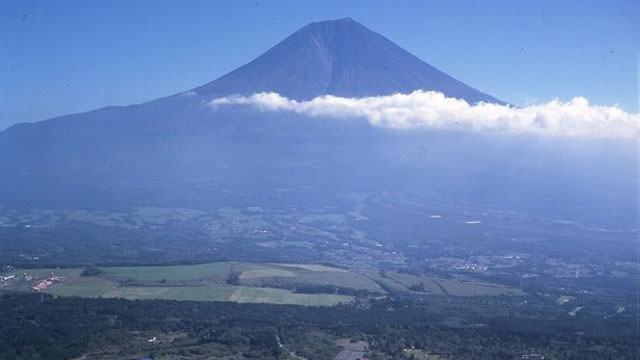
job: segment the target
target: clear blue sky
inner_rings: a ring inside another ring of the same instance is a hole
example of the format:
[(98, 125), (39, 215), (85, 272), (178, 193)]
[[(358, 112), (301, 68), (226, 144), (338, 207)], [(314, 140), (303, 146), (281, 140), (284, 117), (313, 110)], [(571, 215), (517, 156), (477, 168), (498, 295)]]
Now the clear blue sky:
[(56, 1), (0, 0), (0, 129), (17, 122), (29, 122), (105, 106), (138, 103), (192, 88), (214, 79), (251, 60), (297, 29), (313, 21), (351, 17), (452, 76), (508, 102), (521, 105), (558, 98), (565, 101), (575, 96), (584, 96), (594, 103), (606, 105), (618, 104), (627, 111), (638, 112), (638, 53), (640, 41), (640, 0), (619, 1), (384, 1), (189, 1), (135, 0), (105, 1)]

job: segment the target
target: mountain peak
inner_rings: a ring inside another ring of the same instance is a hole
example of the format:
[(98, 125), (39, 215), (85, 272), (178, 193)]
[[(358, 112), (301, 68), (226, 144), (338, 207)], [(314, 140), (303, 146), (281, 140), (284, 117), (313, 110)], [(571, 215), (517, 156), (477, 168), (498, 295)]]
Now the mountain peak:
[(460, 98), (472, 103), (483, 102), (504, 103), (455, 79), (414, 56), (384, 37), (352, 19), (348, 18), (309, 23), (249, 63), (214, 81), (193, 90), (200, 94), (212, 97), (240, 94), (246, 95), (257, 92), (275, 92), (293, 99), (304, 100), (327, 94), (349, 97), (357, 97), (407, 93), (417, 90), (430, 90), (439, 91), (450, 97)]
[(324, 25), (345, 24), (356, 24), (360, 25), (356, 21), (349, 17), (345, 17), (347, 18), (330, 20), (325, 20), (317, 22), (313, 22), (309, 24), (309, 26), (314, 25)]

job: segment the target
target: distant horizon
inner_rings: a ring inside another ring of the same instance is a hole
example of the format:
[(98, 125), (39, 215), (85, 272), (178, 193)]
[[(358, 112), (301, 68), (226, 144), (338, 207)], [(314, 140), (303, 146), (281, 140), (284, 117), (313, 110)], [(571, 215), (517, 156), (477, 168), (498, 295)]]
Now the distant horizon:
[[(365, 3), (353, 2), (343, 8), (332, 2), (320, 7), (315, 4), (298, 5), (293, 2), (228, 4), (192, 2), (186, 4), (169, 1), (155, 3), (135, 2), (115, 9), (96, 3), (70, 2), (55, 6), (42, 2), (3, 3), (2, 29), (9, 34), (4, 43), (7, 66), (0, 68), (0, 77), (5, 79), (0, 89), (0, 131), (16, 123), (39, 121), (107, 106), (122, 106), (145, 102), (191, 89), (213, 80), (247, 63), (306, 24), (327, 20), (351, 18), (384, 36), (431, 65), (480, 90), (517, 105), (537, 104), (555, 99), (565, 101), (584, 95), (592, 104), (618, 106), (627, 112), (638, 113), (637, 92), (637, 44), (640, 38), (632, 16), (640, 7), (633, 1), (620, 1), (607, 5), (595, 5), (585, 8), (582, 3), (508, 4), (487, 8), (471, 5), (459, 7), (440, 3), (405, 3), (397, 9), (386, 4), (368, 7)], [(387, 10), (406, 19), (401, 26), (384, 16)], [(285, 8), (292, 17), (284, 19), (278, 15)], [(424, 33), (437, 33), (438, 37), (424, 37)]]

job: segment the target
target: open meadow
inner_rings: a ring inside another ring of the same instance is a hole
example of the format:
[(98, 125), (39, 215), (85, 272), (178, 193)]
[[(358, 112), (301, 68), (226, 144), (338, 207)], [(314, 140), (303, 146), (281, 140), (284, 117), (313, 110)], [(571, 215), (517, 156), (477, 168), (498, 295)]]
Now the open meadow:
[(106, 267), (95, 268), (91, 275), (78, 268), (15, 269), (12, 273), (15, 277), (13, 283), (3, 287), (7, 290), (33, 291), (32, 286), (52, 275), (65, 279), (51, 284), (39, 291), (62, 297), (73, 296), (91, 298), (121, 298), (135, 300), (159, 299), (189, 301), (228, 301), (244, 303), (258, 303), (291, 304), (311, 306), (329, 306), (353, 301), (357, 296), (374, 297), (386, 296), (391, 292), (445, 296), (481, 296), (526, 295), (520, 289), (467, 278), (447, 278), (412, 275), (393, 271), (383, 272), (371, 270), (349, 270), (330, 266), (315, 264), (262, 263), (228, 261), (189, 265)]

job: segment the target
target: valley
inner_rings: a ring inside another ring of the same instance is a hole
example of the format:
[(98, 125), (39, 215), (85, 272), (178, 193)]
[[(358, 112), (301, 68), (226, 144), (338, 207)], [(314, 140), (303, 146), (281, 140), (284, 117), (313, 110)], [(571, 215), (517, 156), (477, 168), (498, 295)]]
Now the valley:
[[(174, 208), (148, 206), (110, 210), (0, 208), (0, 232), (22, 240), (2, 244), (0, 289), (5, 303), (21, 297), (45, 299), (51, 309), (73, 305), (91, 306), (90, 312), (114, 306), (117, 319), (130, 304), (162, 304), (184, 319), (186, 309), (205, 307), (247, 306), (230, 317), (210, 318), (221, 331), (213, 339), (185, 322), (178, 325), (160, 315), (153, 315), (146, 330), (133, 334), (134, 324), (117, 323), (115, 333), (128, 337), (110, 341), (119, 345), (78, 350), (92, 360), (112, 359), (115, 353), (128, 358), (152, 356), (159, 359), (172, 359), (177, 356), (199, 359), (226, 354), (231, 359), (256, 349), (280, 349), (270, 342), (277, 335), (287, 352), (275, 356), (260, 352), (259, 358), (287, 358), (293, 354), (309, 359), (327, 359), (339, 355), (338, 339), (366, 340), (372, 347), (367, 354), (375, 359), (390, 359), (389, 354), (406, 359), (426, 354), (438, 359), (478, 359), (489, 353), (495, 358), (540, 354), (561, 359), (578, 347), (588, 349), (588, 356), (632, 353), (633, 324), (640, 311), (635, 290), (634, 231), (611, 230), (535, 216), (476, 203), (446, 201), (436, 196), (399, 193), (345, 193), (322, 199), (309, 198), (305, 206), (282, 206), (298, 197), (295, 190), (278, 192), (270, 201), (254, 202), (241, 207), (224, 204), (216, 207)], [(270, 315), (241, 315), (265, 310), (253, 306), (281, 306), (284, 313), (296, 312), (298, 318), (285, 321), (302, 327), (296, 335), (271, 322)], [(334, 316), (352, 316), (350, 321), (334, 318), (335, 324), (309, 319), (328, 316), (324, 308)], [(65, 278), (35, 292), (32, 286), (51, 277)], [(243, 346), (253, 335), (267, 342)], [(254, 334), (254, 321), (271, 323)], [(365, 318), (386, 324), (383, 333)], [(166, 326), (174, 330), (163, 333), (153, 329)], [(111, 325), (113, 318), (108, 316), (99, 320)], [(238, 340), (225, 339), (238, 331)], [(96, 334), (93, 341), (106, 341)], [(15, 311), (37, 311), (40, 307)]]
[[(52, 4), (14, 1), (3, 14), (10, 59), (0, 70), (7, 78), (7, 101), (0, 109), (0, 123), (13, 124), (0, 133), (0, 359), (15, 360), (527, 360), (633, 360), (639, 358), (638, 140), (640, 115), (618, 105), (637, 84), (614, 90), (635, 65), (618, 54), (636, 55), (631, 28), (636, 29), (631, 5), (600, 6), (533, 3), (468, 7), (434, 2), (338, 4), (323, 12), (315, 3), (239, 2), (145, 2)], [(447, 74), (348, 16), (336, 20), (316, 21), (350, 8), (452, 74)], [(57, 117), (29, 123), (42, 113)], [(497, 91), (494, 96), (469, 84)], [(249, 61), (233, 70), (232, 62)], [(468, 84), (451, 75), (468, 77)]]
[(610, 286), (610, 292), (632, 289), (635, 282), (635, 230), (613, 230), (535, 216), (523, 212), (500, 210), (491, 206), (476, 203), (444, 201), (438, 197), (399, 193), (339, 194), (321, 200), (310, 198), (306, 206), (282, 206), (296, 198), (296, 192), (289, 192), (245, 207), (222, 205), (217, 207), (185, 208), (138, 207), (117, 211), (99, 211), (86, 209), (28, 210), (5, 207), (0, 208), (0, 233), (5, 238), (20, 238), (19, 242), (3, 243), (0, 263), (23, 268), (84, 266), (90, 264), (102, 266), (129, 265), (171, 265), (229, 261), (304, 263), (320, 263), (349, 270), (399, 271), (420, 274), (458, 274), (526, 288), (544, 286), (573, 295), (592, 290), (588, 284)]

